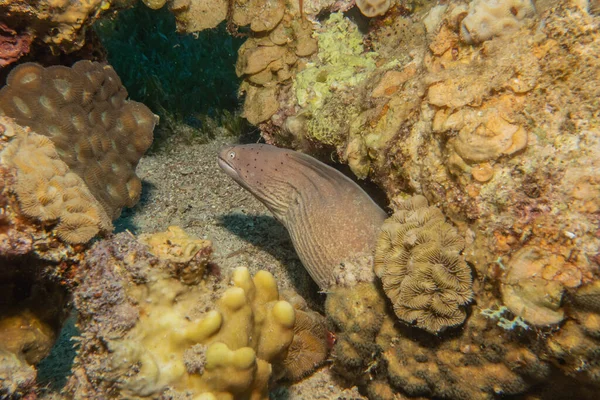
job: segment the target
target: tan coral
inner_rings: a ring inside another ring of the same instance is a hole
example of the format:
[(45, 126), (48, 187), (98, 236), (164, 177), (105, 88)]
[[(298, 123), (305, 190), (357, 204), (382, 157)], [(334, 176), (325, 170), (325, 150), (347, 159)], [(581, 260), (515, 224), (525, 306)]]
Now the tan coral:
[(70, 68), (59, 66), (44, 68), (32, 63), (23, 64), (12, 70), (7, 79), (7, 85), (0, 90), (0, 113), (14, 118), (22, 125), (31, 127), (36, 133), (44, 135), (51, 139), (61, 159), (71, 170), (84, 180), (90, 191), (111, 219), (118, 217), (123, 207), (131, 207), (138, 201), (141, 190), (141, 183), (135, 172), (138, 161), (153, 141), (152, 132), (158, 118), (143, 104), (126, 100), (127, 92), (112, 67), (88, 61), (79, 61)]
[(168, 262), (173, 275), (179, 278), (187, 284), (198, 284), (202, 278), (204, 274), (212, 253), (212, 242), (200, 239), (190, 236), (181, 228), (177, 226), (169, 226), (167, 231), (153, 234), (144, 234), (139, 236), (139, 241), (149, 246), (151, 253)]
[(446, 223), (443, 215), (439, 209), (428, 206), (427, 200), (422, 196), (416, 196), (399, 204), (393, 216), (384, 223), (376, 246), (374, 268), (376, 273), (382, 280), (384, 290), (393, 303), (396, 314), (401, 319), (433, 333), (439, 332), (447, 327), (458, 325), (464, 321), (466, 314), (462, 306), (468, 303), (473, 296), (471, 272), (460, 254), (464, 246), (464, 242), (453, 227)]
[(31, 35), (47, 44), (53, 52), (64, 51), (69, 52), (80, 49), (84, 43), (87, 28), (105, 11), (110, 7), (130, 6), (131, 2), (127, 0), (119, 0), (109, 3), (103, 0), (90, 0), (74, 2), (63, 0), (45, 0), (33, 2), (22, 0), (10, 0), (0, 3), (0, 12), (8, 26), (18, 27), (26, 26)]
[(469, 10), (461, 25), (461, 35), (464, 41), (468, 43), (479, 43), (490, 39), (495, 36), (501, 35), (517, 29), (522, 25), (522, 21), (535, 15), (535, 8), (532, 0), (511, 0), (507, 1), (483, 0), (473, 0), (469, 5)]
[(385, 14), (391, 6), (391, 0), (359, 0), (355, 3), (360, 10), (362, 14), (368, 17), (373, 17)]
[(283, 362), (286, 377), (293, 381), (298, 381), (308, 375), (325, 362), (328, 353), (327, 340), (327, 332), (325, 322), (325, 318), (312, 311), (296, 310), (296, 322), (294, 328), (294, 337), (292, 342), (289, 347), (287, 355)]
[[(16, 193), (21, 210), (25, 215), (43, 222), (57, 223), (56, 233), (64, 241), (71, 244), (87, 242), (101, 231), (108, 232), (112, 230), (111, 222), (101, 205), (90, 192), (82, 179), (77, 175), (61, 160), (53, 142), (48, 138), (15, 124), (11, 124), (16, 134), (6, 148), (0, 155), (0, 159), (2, 163), (15, 169), (17, 178), (16, 183), (12, 190)], [(9, 119), (1, 118), (2, 124), (10, 124)]]
[(507, 264), (508, 272), (502, 284), (502, 296), (504, 304), (515, 314), (531, 324), (542, 326), (556, 324), (564, 319), (564, 310), (560, 307), (565, 287), (558, 281), (547, 278), (563, 268), (565, 261), (561, 255), (546, 254), (540, 249), (528, 246), (523, 248), (513, 255)]

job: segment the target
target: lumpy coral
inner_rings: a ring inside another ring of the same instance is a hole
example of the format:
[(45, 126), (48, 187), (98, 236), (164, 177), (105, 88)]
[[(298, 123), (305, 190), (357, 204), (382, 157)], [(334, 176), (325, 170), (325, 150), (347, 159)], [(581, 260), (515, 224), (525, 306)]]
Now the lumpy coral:
[(356, 3), (357, 7), (360, 9), (361, 13), (368, 17), (373, 17), (384, 14), (390, 8), (391, 2), (390, 0), (358, 0)]
[(177, 226), (169, 226), (166, 232), (162, 232), (151, 234), (144, 234), (139, 236), (139, 241), (149, 246), (151, 253), (159, 257), (167, 262), (172, 275), (180, 279), (187, 284), (197, 284), (202, 280), (212, 253), (212, 246), (210, 241), (204, 240), (189, 236), (183, 229)]
[(85, 44), (85, 34), (88, 27), (104, 12), (110, 8), (129, 6), (134, 2), (130, 0), (118, 0), (114, 1), (98, 0), (90, 0), (73, 2), (65, 0), (42, 0), (33, 2), (22, 0), (10, 0), (0, 3), (0, 13), (3, 18), (3, 22), (11, 29), (17, 30), (25, 27), (29, 40), (37, 39), (55, 52), (63, 51), (68, 52), (80, 49)]
[(15, 134), (10, 143), (0, 155), (0, 162), (16, 170), (16, 181), (12, 190), (16, 193), (22, 214), (45, 223), (57, 223), (56, 234), (67, 243), (85, 243), (101, 231), (107, 232), (112, 230), (110, 219), (80, 177), (72, 171), (60, 158), (52, 141), (46, 137), (14, 124), (13, 128)]
[(76, 371), (69, 384), (69, 391), (78, 396), (111, 392), (120, 398), (135, 397), (154, 397), (163, 393), (192, 393), (203, 398), (229, 399), (234, 398), (267, 398), (268, 381), (277, 364), (281, 366), (293, 341), (296, 316), (293, 305), (280, 299), (274, 276), (265, 271), (258, 271), (253, 278), (245, 267), (236, 269), (231, 278), (234, 285), (215, 295), (205, 283), (190, 286), (171, 276), (168, 266), (170, 255), (165, 258), (151, 256), (131, 235), (119, 234), (113, 240), (97, 243), (88, 254), (85, 278), (75, 293), (75, 302), (80, 314), (79, 326), (83, 337), (81, 349), (78, 355)]
[(535, 15), (535, 8), (532, 0), (510, 0), (506, 1), (490, 0), (473, 0), (469, 5), (469, 9), (468, 13), (461, 23), (461, 34), (463, 39), (468, 43), (475, 43), (482, 42), (496, 36), (518, 29), (524, 19)]
[(383, 282), (383, 289), (392, 301), (395, 311), (399, 318), (431, 332), (438, 332), (444, 328), (462, 323), (466, 316), (463, 306), (469, 302), (473, 296), (471, 272), (460, 253), (464, 247), (464, 242), (453, 227), (446, 223), (443, 214), (436, 207), (429, 207), (426, 199), (422, 196), (416, 196), (399, 204), (392, 217), (383, 224), (375, 252), (374, 270)]
[(69, 169), (80, 177), (111, 219), (118, 217), (123, 206), (132, 207), (140, 197), (141, 181), (135, 174), (135, 168), (139, 160), (152, 142), (152, 132), (158, 118), (143, 104), (128, 100), (126, 90), (112, 67), (88, 61), (79, 61), (71, 68), (60, 66), (44, 68), (34, 63), (22, 64), (12, 70), (7, 79), (7, 85), (0, 90), (0, 113), (13, 118), (21, 125), (29, 126), (33, 131), (50, 139), (61, 159)]

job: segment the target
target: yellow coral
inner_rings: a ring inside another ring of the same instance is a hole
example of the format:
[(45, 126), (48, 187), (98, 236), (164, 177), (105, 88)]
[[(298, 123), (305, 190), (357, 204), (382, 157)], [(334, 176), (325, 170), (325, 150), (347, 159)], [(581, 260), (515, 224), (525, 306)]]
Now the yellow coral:
[(392, 301), (397, 316), (405, 321), (415, 323), (419, 327), (435, 333), (449, 326), (454, 326), (463, 322), (466, 314), (462, 307), (472, 299), (472, 279), (470, 270), (460, 254), (464, 246), (464, 242), (453, 227), (446, 223), (443, 215), (439, 209), (428, 206), (427, 200), (422, 196), (416, 196), (399, 205), (394, 215), (384, 223), (375, 252), (375, 273), (382, 279), (384, 291)]
[(124, 339), (114, 340), (108, 344), (112, 351), (111, 365), (115, 374), (120, 374), (139, 363), (139, 372), (123, 382), (122, 387), (130, 396), (148, 396), (163, 391), (167, 386), (204, 395), (212, 394), (216, 399), (228, 399), (244, 396), (251, 398), (268, 398), (267, 389), (273, 363), (282, 363), (294, 336), (295, 316), (294, 308), (288, 302), (280, 300), (276, 282), (273, 276), (265, 271), (260, 271), (252, 278), (247, 268), (238, 268), (233, 272), (232, 281), (234, 286), (226, 290), (218, 301), (216, 309), (208, 312), (202, 318), (190, 320), (187, 316), (189, 310), (197, 300), (196, 289), (186, 289), (173, 279), (163, 278), (154, 279), (145, 287), (141, 287), (133, 293), (143, 307), (140, 320)]
[(0, 117), (0, 124), (11, 125), (16, 134), (0, 156), (1, 163), (16, 169), (17, 182), (12, 189), (16, 193), (21, 210), (27, 216), (45, 222), (58, 222), (56, 233), (64, 241), (71, 244), (87, 242), (101, 231), (107, 232), (112, 230), (110, 219), (80, 177), (71, 171), (69, 167), (61, 160), (54, 145), (50, 139), (29, 130)]

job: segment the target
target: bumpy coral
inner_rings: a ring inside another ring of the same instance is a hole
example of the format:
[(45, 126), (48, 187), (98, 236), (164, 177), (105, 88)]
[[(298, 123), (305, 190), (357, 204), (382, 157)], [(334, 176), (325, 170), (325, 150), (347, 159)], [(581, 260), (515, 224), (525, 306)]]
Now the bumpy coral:
[(252, 278), (246, 267), (235, 270), (232, 277), (233, 287), (228, 288), (217, 297), (205, 284), (189, 286), (170, 276), (167, 260), (152, 257), (128, 234), (119, 234), (111, 241), (100, 242), (93, 247), (87, 257), (88, 265), (81, 285), (75, 293), (75, 302), (80, 314), (79, 326), (83, 337), (81, 349), (78, 355), (76, 372), (69, 382), (69, 390), (75, 397), (110, 392), (119, 398), (138, 397), (155, 397), (168, 389), (170, 395), (187, 392), (203, 398), (268, 398), (268, 382), (274, 365), (281, 365), (294, 338), (295, 312), (291, 303), (280, 300), (275, 279), (267, 271), (260, 271)]
[(324, 317), (317, 313), (309, 310), (300, 310), (296, 309), (296, 321), (294, 327), (294, 335), (293, 340), (289, 347), (287, 355), (283, 362), (285, 377), (293, 381), (297, 381), (307, 376), (324, 363), (328, 354), (327, 331)]
[(43, 0), (34, 2), (23, 0), (9, 0), (0, 3), (0, 14), (7, 26), (15, 30), (25, 27), (30, 36), (44, 42), (54, 52), (63, 51), (69, 52), (80, 49), (84, 45), (86, 29), (105, 11), (112, 7), (128, 6), (132, 4), (132, 0), (120, 0), (108, 2), (104, 0), (90, 0), (73, 2), (64, 0)]
[(29, 52), (32, 39), (32, 36), (26, 32), (18, 32), (15, 30), (10, 28), (4, 23), (0, 22), (0, 68), (10, 64)]
[(381, 278), (386, 295), (391, 299), (396, 313), (399, 318), (434, 333), (463, 322), (466, 316), (463, 306), (469, 302), (473, 296), (471, 271), (460, 254), (464, 247), (464, 241), (452, 226), (446, 223), (443, 215), (438, 208), (428, 206), (427, 200), (422, 196), (416, 196), (398, 205), (392, 217), (383, 224), (375, 252), (374, 268), (377, 275)]
[(384, 14), (390, 8), (391, 2), (390, 0), (357, 0), (356, 3), (357, 6), (360, 10), (362, 14), (368, 17), (373, 17)]
[(186, 232), (181, 228), (177, 226), (169, 226), (167, 231), (153, 234), (144, 234), (139, 236), (138, 240), (150, 247), (150, 252), (156, 256), (168, 262), (172, 275), (180, 279), (187, 284), (198, 284), (202, 279), (211, 256), (212, 252), (212, 244), (209, 240), (204, 240), (188, 236)]
[(131, 207), (138, 201), (141, 190), (141, 182), (135, 174), (135, 168), (139, 160), (152, 142), (152, 132), (158, 118), (143, 104), (126, 100), (127, 92), (112, 67), (88, 61), (79, 61), (71, 68), (56, 66), (45, 68), (33, 63), (23, 64), (12, 70), (7, 79), (7, 85), (0, 90), (0, 113), (16, 119), (19, 124), (29, 126), (32, 130), (49, 138), (56, 148), (61, 160), (75, 173), (81, 177), (93, 195), (111, 219), (118, 217), (123, 206)]
[(367, 373), (376, 363), (376, 357), (380, 350), (375, 341), (377, 334), (380, 330), (385, 316), (385, 298), (378, 291), (372, 282), (362, 282), (352, 287), (335, 286), (330, 289), (325, 306), (327, 316), (335, 330), (337, 339), (331, 355), (334, 360), (334, 367), (339, 374), (355, 384), (364, 384), (368, 377)]
[(562, 321), (564, 317), (564, 311), (561, 307), (562, 297), (565, 289), (561, 282), (551, 279), (561, 271), (565, 263), (564, 257), (552, 254), (542, 254), (536, 247), (524, 247), (514, 254), (507, 263), (508, 270), (502, 284), (502, 298), (505, 305), (516, 315), (522, 318), (528, 323), (540, 326), (556, 324)]
[[(0, 162), (16, 170), (16, 182), (12, 189), (17, 195), (21, 212), (25, 215), (45, 223), (57, 223), (55, 230), (58, 236), (67, 243), (85, 243), (101, 231), (108, 232), (113, 229), (110, 220), (98, 201), (94, 198), (81, 178), (76, 174), (61, 160), (53, 143), (48, 137), (40, 135), (13, 123), (14, 136), (10, 143), (0, 155)], [(9, 124), (8, 119), (2, 117), (1, 122)]]
[(482, 42), (496, 36), (518, 29), (521, 25), (524, 19), (535, 15), (534, 3), (530, 0), (510, 0), (506, 1), (490, 0), (473, 0), (469, 5), (469, 11), (466, 17), (462, 20), (461, 29), (461, 37), (468, 43), (477, 43)]

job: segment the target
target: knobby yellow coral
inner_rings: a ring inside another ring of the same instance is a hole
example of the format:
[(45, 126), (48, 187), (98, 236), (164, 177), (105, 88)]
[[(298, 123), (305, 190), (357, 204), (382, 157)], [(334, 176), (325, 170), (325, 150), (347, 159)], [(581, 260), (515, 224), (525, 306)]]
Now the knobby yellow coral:
[(426, 199), (422, 196), (416, 196), (399, 204), (393, 216), (387, 220), (382, 227), (376, 249), (374, 266), (375, 272), (382, 280), (385, 293), (391, 299), (398, 318), (431, 332), (436, 333), (447, 327), (458, 325), (464, 321), (466, 314), (462, 306), (468, 303), (473, 296), (471, 272), (460, 253), (464, 247), (464, 242), (453, 227), (448, 224), (440, 210), (435, 207), (429, 207)]
[[(139, 372), (123, 382), (122, 386), (127, 394), (137, 396), (147, 396), (161, 392), (169, 386), (182, 390), (190, 390), (197, 394), (209, 392), (221, 400), (244, 394), (250, 397), (267, 398), (267, 386), (272, 369), (271, 363), (280, 363), (284, 358), (294, 335), (295, 311), (289, 303), (279, 300), (277, 285), (272, 274), (261, 270), (252, 278), (247, 268), (237, 268), (232, 277), (234, 286), (226, 290), (217, 303), (216, 309), (206, 313), (203, 318), (192, 320), (186, 317), (185, 309), (197, 298), (182, 295), (180, 285), (170, 279), (161, 279), (149, 284), (148, 291), (140, 293), (146, 305), (139, 322), (124, 339), (111, 342), (113, 372), (124, 372), (139, 363)], [(203, 345), (194, 354), (189, 352), (192, 346)]]

